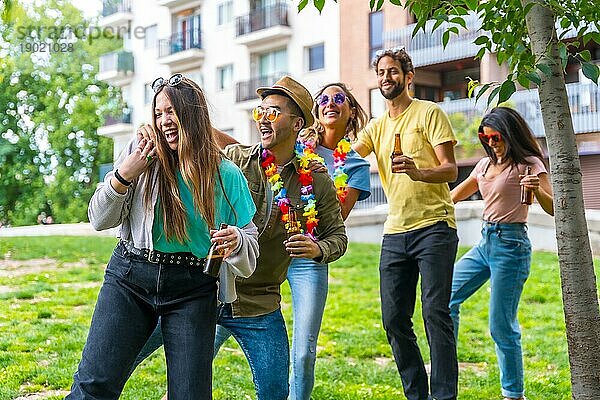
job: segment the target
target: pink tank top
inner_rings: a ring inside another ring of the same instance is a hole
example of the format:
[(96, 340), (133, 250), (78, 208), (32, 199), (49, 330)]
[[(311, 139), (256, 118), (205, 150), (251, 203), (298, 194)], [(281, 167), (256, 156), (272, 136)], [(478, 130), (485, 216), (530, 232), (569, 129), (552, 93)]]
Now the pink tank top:
[[(524, 174), (526, 165), (522, 164), (515, 166), (505, 168), (500, 174), (493, 178), (486, 178), (485, 174), (490, 164), (491, 160), (487, 157), (480, 160), (471, 173), (470, 176), (476, 179), (484, 201), (483, 219), (490, 222), (509, 223), (522, 223), (527, 222), (528, 206), (520, 204), (520, 181), (519, 174)], [(537, 175), (548, 172), (543, 163), (538, 157), (531, 156), (526, 158), (527, 163), (531, 166), (531, 174)]]

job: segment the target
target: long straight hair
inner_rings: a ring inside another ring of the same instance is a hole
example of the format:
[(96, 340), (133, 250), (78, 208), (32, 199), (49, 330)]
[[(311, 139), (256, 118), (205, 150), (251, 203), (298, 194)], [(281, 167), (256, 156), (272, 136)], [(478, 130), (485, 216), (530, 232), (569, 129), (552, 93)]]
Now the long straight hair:
[[(517, 111), (507, 107), (495, 107), (483, 117), (479, 128), (479, 132), (483, 132), (483, 127), (489, 127), (499, 132), (504, 142), (505, 146), (506, 155), (512, 168), (521, 164), (528, 164), (525, 157), (532, 156), (538, 157), (544, 163), (543, 153), (530, 128), (527, 123)], [(496, 155), (486, 141), (481, 141), (485, 151), (491, 160), (496, 164), (497, 160)]]
[[(166, 85), (155, 94), (152, 103), (152, 125), (156, 136), (155, 141), (158, 158), (157, 162), (158, 190), (165, 234), (168, 241), (176, 240), (182, 242), (188, 238), (186, 210), (181, 198), (177, 180), (177, 171), (181, 173), (183, 180), (192, 193), (194, 207), (206, 222), (210, 230), (215, 227), (215, 183), (222, 158), (222, 154), (216, 144), (209, 116), (206, 100), (202, 89), (193, 81), (185, 77), (176, 87)], [(169, 99), (173, 107), (178, 130), (178, 146), (176, 151), (171, 150), (164, 135), (159, 130), (154, 117), (154, 111), (156, 107), (156, 99), (159, 93), (164, 93)], [(147, 185), (145, 195), (145, 204), (151, 209), (152, 187)]]

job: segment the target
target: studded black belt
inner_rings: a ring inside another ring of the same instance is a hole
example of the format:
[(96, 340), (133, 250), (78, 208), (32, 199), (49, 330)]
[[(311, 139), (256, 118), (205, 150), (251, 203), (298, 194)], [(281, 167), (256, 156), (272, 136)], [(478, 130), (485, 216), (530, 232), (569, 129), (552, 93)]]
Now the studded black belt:
[(203, 268), (206, 259), (197, 257), (191, 253), (187, 252), (167, 253), (155, 250), (143, 249), (138, 249), (129, 241), (121, 240), (120, 243), (124, 248), (127, 253), (151, 263), (178, 266), (186, 266)]

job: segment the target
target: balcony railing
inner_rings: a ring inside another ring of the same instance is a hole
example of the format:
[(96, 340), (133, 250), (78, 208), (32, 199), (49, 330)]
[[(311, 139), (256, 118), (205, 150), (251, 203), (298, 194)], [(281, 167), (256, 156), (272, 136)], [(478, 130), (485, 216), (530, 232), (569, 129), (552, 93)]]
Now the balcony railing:
[[(573, 83), (566, 85), (568, 97), (575, 133), (600, 132), (600, 90), (594, 83)], [(523, 90), (515, 92), (508, 102), (518, 110), (528, 123), (533, 132), (538, 138), (545, 135), (537, 88), (532, 90)], [(462, 113), (469, 119), (483, 116), (486, 111), (486, 105), (485, 98), (476, 103), (474, 99), (461, 99), (438, 103), (447, 114)]]
[(402, 28), (390, 31), (384, 33), (384, 41), (387, 48), (392, 47), (404, 46), (411, 57), (415, 67), (434, 64), (467, 58), (471, 58), (476, 55), (479, 47), (471, 42), (485, 32), (480, 31), (481, 25), (481, 20), (474, 14), (470, 14), (464, 18), (468, 29), (459, 28), (459, 35), (451, 34), (448, 44), (444, 50), (442, 44), (442, 35), (450, 25), (444, 22), (439, 28), (432, 32), (435, 21), (429, 21), (426, 23), (425, 32), (421, 29), (413, 38), (412, 33), (416, 24), (412, 24)]
[(103, 0), (102, 16), (105, 17), (121, 12), (131, 12), (131, 0)]
[(194, 48), (198, 49), (202, 49), (201, 36), (201, 30), (198, 28), (194, 29), (190, 29), (185, 31), (174, 33), (170, 38), (159, 40), (159, 57), (164, 57), (183, 51)]
[(288, 73), (283, 72), (265, 76), (257, 77), (247, 81), (237, 82), (236, 85), (236, 102), (242, 102), (257, 99), (256, 89), (259, 87), (270, 86), (279, 79)]
[(99, 68), (99, 73), (114, 72), (125, 72), (134, 71), (134, 61), (133, 54), (130, 52), (122, 50), (118, 51), (105, 54), (100, 57)]
[(288, 19), (288, 6), (284, 3), (277, 3), (275, 4), (257, 9), (246, 15), (242, 16), (236, 18), (236, 36), (240, 36), (268, 28), (280, 25), (289, 26)]

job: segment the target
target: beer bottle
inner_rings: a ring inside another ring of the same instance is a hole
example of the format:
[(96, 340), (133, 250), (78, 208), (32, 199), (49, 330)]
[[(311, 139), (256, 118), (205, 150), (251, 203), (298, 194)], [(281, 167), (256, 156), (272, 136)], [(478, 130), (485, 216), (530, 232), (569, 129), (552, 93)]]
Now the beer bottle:
[[(217, 250), (217, 246), (221, 243), (217, 242), (212, 243), (207, 256), (203, 270), (204, 273), (213, 277), (218, 277), (221, 265), (224, 255), (224, 251)], [(220, 230), (227, 228), (227, 224), (221, 222), (219, 229)]]
[[(394, 148), (392, 152), (390, 157), (392, 161), (392, 164), (394, 158), (402, 155), (403, 153), (401, 147), (401, 134), (399, 133), (395, 133), (394, 146)], [(397, 172), (392, 171), (392, 172), (397, 173)]]
[[(529, 189), (522, 185), (521, 184), (520, 191), (521, 204), (530, 205), (533, 203), (533, 191)], [(526, 166), (525, 171), (525, 175), (530, 175), (531, 173), (531, 168), (530, 166)]]
[(287, 221), (286, 226), (287, 239), (289, 240), (291, 236), (301, 233), (300, 226), (299, 222), (297, 220), (296, 213), (292, 205), (291, 207), (291, 204), (288, 210), (288, 217)]

